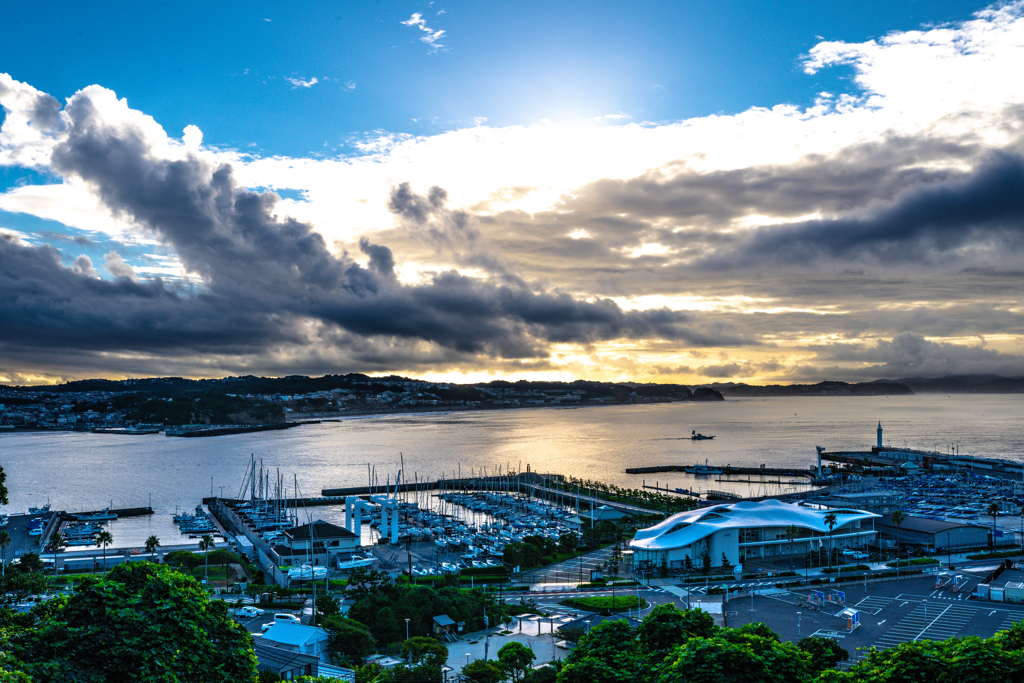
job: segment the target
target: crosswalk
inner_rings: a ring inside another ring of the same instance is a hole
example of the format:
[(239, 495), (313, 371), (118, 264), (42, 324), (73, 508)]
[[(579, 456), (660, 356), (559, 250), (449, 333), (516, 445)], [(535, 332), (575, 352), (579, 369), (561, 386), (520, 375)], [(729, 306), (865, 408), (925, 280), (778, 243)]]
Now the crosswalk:
[(863, 612), (868, 612), (875, 616), (892, 603), (893, 599), (884, 597), (868, 596), (863, 599), (855, 605), (855, 608)]
[(892, 628), (875, 641), (874, 646), (879, 649), (886, 649), (900, 644), (924, 639), (943, 640), (960, 635), (964, 627), (976, 614), (976, 608), (959, 605), (927, 605), (922, 603), (916, 606)]
[(1003, 620), (997, 630), (1007, 630), (1011, 628), (1014, 623), (1024, 621), (1024, 612), (1009, 612)]

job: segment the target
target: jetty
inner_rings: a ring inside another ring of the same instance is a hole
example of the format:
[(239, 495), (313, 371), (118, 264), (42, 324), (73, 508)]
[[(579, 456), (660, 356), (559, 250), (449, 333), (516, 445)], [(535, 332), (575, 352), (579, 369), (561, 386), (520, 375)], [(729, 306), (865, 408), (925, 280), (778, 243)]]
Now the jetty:
[[(767, 476), (783, 477), (781, 476), (816, 478), (816, 473), (810, 469), (776, 468), (769, 468), (762, 464), (759, 468), (745, 467), (735, 467), (728, 465), (720, 467), (722, 475)], [(675, 465), (629, 468), (625, 469), (626, 474), (643, 474), (666, 473), (684, 473), (687, 468), (692, 469), (693, 465)]]

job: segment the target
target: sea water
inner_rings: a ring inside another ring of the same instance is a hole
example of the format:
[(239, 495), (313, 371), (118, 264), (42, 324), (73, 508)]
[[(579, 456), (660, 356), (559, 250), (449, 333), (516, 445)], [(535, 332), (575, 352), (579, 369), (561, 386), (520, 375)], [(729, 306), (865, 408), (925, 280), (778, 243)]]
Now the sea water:
[[(296, 483), (300, 497), (319, 496), (322, 489), (366, 485), (370, 468), (380, 486), (395, 480), (403, 461), (407, 481), (523, 470), (562, 474), (629, 487), (653, 485), (705, 490), (709, 488), (766, 496), (799, 488), (765, 481), (730, 483), (684, 474), (627, 475), (626, 467), (700, 464), (807, 468), (815, 463), (815, 445), (832, 450), (867, 450), (875, 443), (877, 422), (883, 423), (885, 443), (900, 446), (1024, 461), (1024, 395), (921, 395), (893, 397), (819, 397), (740, 399), (726, 401), (568, 408), (541, 408), (396, 415), (350, 418), (279, 431), (203, 438), (45, 432), (0, 434), (0, 463), (6, 472), (10, 501), (4, 512), (20, 512), (48, 501), (58, 510), (76, 511), (153, 505), (154, 516), (119, 520), (110, 527), (118, 546), (140, 544), (153, 533), (166, 545), (183, 539), (171, 522), (173, 512), (191, 510), (205, 495), (249, 496), (242, 486), (252, 456), (293, 494)], [(343, 516), (340, 507), (311, 508), (307, 514), (340, 524)], [(691, 430), (715, 436), (713, 440), (691, 441)]]

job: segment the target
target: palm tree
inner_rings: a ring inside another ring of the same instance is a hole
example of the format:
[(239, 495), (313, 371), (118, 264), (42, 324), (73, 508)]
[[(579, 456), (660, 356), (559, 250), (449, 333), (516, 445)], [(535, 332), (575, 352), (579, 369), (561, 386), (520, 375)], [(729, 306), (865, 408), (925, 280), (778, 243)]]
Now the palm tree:
[(57, 567), (56, 559), (57, 555), (63, 548), (65, 544), (64, 538), (62, 536), (59, 532), (55, 532), (50, 538), (46, 546), (45, 551), (53, 553), (54, 559), (54, 574), (56, 579)]
[(837, 524), (837, 517), (835, 513), (829, 513), (824, 516), (824, 522), (829, 528), (829, 567), (831, 567), (832, 547), (832, 534), (834, 529)]
[(101, 530), (96, 537), (96, 545), (102, 547), (103, 551), (103, 571), (107, 570), (105, 558), (105, 551), (107, 546), (113, 543), (112, 533), (106, 530)]
[(6, 547), (10, 545), (12, 540), (9, 533), (6, 529), (0, 530), (0, 553), (2, 553), (3, 560), (0, 566), (0, 574), (5, 579), (6, 551)]
[(1000, 509), (997, 503), (990, 503), (985, 513), (993, 518), (993, 524), (992, 545), (995, 546), (996, 544), (996, 518), (1000, 511)]
[(204, 570), (204, 579), (208, 584), (208, 551), (216, 545), (212, 536), (207, 534), (201, 538), (198, 549), (204, 552), (205, 567)]
[(157, 536), (152, 535), (146, 539), (145, 543), (145, 547), (146, 551), (151, 553), (151, 561), (154, 561), (154, 557), (156, 548), (160, 547), (160, 542)]
[(795, 539), (799, 534), (799, 529), (794, 525), (789, 525), (785, 530), (785, 536), (788, 541), (790, 545), (791, 565), (791, 571), (793, 568), (792, 563), (793, 547), (793, 543)]
[(905, 515), (902, 511), (897, 509), (891, 513), (891, 521), (897, 528), (897, 542), (896, 546), (897, 554), (896, 562), (897, 574), (897, 579), (899, 579), (900, 557), (900, 528), (905, 519)]

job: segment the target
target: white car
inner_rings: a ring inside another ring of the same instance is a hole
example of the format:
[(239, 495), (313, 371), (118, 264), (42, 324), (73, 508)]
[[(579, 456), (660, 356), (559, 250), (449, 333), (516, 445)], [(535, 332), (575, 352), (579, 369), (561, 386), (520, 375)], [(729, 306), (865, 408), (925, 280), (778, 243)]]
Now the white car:
[(300, 619), (294, 615), (285, 613), (279, 613), (274, 615), (274, 620), (263, 624), (261, 629), (264, 633), (276, 624), (280, 623), (301, 624)]
[(246, 606), (236, 610), (235, 617), (249, 619), (254, 618), (264, 615), (265, 610), (251, 606)]

